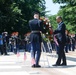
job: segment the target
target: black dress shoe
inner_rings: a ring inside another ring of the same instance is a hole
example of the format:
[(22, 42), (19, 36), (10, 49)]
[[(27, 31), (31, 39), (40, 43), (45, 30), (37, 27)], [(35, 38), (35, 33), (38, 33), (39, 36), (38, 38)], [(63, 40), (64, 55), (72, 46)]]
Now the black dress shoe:
[(35, 65), (36, 68), (40, 68), (42, 66), (38, 65)]
[(30, 67), (35, 68), (35, 64), (34, 64)]
[(60, 66), (67, 66), (67, 64), (60, 64)]
[(61, 66), (57, 64), (53, 64), (55, 65), (51, 65), (54, 66)]

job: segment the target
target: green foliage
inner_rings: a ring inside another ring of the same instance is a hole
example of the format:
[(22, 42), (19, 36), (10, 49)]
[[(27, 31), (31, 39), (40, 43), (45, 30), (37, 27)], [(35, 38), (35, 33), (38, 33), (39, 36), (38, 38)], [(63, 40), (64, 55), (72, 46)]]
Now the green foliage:
[[(12, 1), (10, 0), (0, 0), (0, 32), (5, 31), (7, 27), (8, 29), (9, 28), (10, 31), (9, 25), (9, 21), (11, 20), (11, 17), (10, 17), (12, 13), (12, 9), (11, 11), (10, 7), (12, 3)], [(8, 25), (9, 26), (7, 26), (7, 25)]]
[(58, 15), (62, 16), (68, 30), (72, 33), (76, 33), (76, 19), (75, 21), (76, 17), (76, 14), (75, 16), (76, 12), (76, 0), (53, 0), (54, 3), (61, 3), (61, 4), (65, 3), (65, 5), (63, 6), (61, 6), (61, 8), (58, 13), (57, 15)]
[(28, 21), (33, 18), (33, 15), (34, 11), (40, 12), (41, 15), (45, 15), (45, 0), (0, 0), (0, 33), (2, 33), (4, 31), (8, 31), (10, 33), (14, 31), (17, 31), (21, 34), (23, 34), (29, 31)]
[(50, 22), (54, 30), (55, 29), (57, 28), (56, 16), (57, 15), (53, 15), (49, 17)]
[(76, 0), (53, 0), (54, 3), (60, 3), (58, 4), (63, 3), (61, 4), (65, 3), (66, 3), (66, 4), (71, 6), (76, 5)]

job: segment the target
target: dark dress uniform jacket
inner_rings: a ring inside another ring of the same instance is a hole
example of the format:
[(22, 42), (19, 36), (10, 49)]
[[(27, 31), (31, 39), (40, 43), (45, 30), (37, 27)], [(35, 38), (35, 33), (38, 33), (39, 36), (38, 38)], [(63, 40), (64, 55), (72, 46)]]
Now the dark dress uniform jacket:
[(54, 31), (54, 34), (57, 34), (57, 39), (59, 44), (62, 44), (60, 43), (65, 44), (66, 42), (66, 38), (65, 31), (66, 27), (64, 23), (62, 22), (60, 23), (59, 24), (57, 30)]
[[(34, 20), (30, 20), (29, 23), (29, 24), (31, 31), (42, 31), (43, 29), (43, 25), (41, 20), (37, 19), (32, 19)], [(35, 33), (31, 33), (30, 38), (30, 42), (42, 42), (42, 40), (41, 33), (39, 32), (33, 32)]]

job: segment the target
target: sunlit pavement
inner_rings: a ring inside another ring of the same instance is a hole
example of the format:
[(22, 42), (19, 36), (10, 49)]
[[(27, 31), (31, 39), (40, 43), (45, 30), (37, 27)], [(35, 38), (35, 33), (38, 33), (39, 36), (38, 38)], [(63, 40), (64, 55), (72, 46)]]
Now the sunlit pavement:
[(22, 75), (20, 74), (25, 75), (76, 75), (76, 51), (74, 52), (70, 52), (66, 54), (67, 58), (67, 66), (58, 66), (54, 67), (51, 65), (55, 64), (57, 57), (56, 53), (55, 52), (51, 53), (42, 53), (40, 61), (40, 65), (43, 67), (39, 68), (31, 68), (31, 60), (30, 53), (27, 52), (26, 55), (27, 59), (25, 61), (24, 58), (24, 53), (22, 52), (20, 52), (20, 56), (18, 58), (17, 55), (12, 54), (14, 53), (9, 53), (9, 55), (7, 56), (2, 55), (4, 56), (0, 56), (0, 75)]

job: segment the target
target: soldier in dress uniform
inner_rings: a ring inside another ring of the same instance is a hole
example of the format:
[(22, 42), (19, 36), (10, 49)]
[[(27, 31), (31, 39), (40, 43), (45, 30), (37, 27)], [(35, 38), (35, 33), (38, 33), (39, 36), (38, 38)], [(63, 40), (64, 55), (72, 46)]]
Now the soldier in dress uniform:
[(41, 34), (43, 31), (43, 24), (41, 20), (39, 20), (39, 13), (35, 12), (37, 13), (34, 13), (34, 19), (29, 21), (29, 24), (31, 32), (30, 36), (31, 50), (31, 55), (33, 59), (35, 59), (36, 64), (35, 62), (32, 66), (33, 67), (35, 68), (36, 67), (41, 67), (39, 64), (39, 62), (41, 54), (41, 45), (42, 39)]

